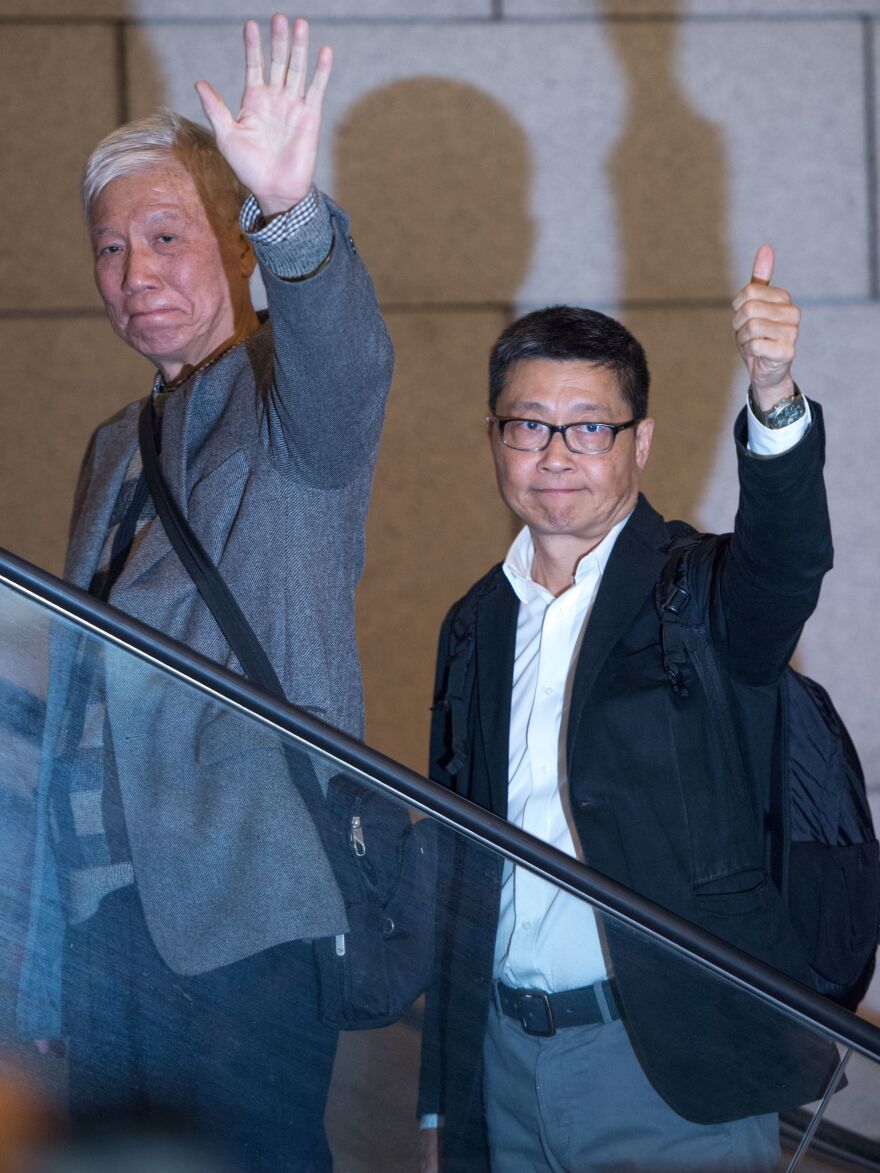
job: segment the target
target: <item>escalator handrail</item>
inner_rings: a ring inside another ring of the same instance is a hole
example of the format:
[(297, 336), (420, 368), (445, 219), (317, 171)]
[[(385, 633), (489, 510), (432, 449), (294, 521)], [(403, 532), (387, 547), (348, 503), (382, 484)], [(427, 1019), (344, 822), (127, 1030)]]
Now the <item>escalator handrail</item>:
[(325, 753), (411, 805), (470, 838), (589, 900), (593, 905), (672, 947), (812, 1026), (820, 1027), (839, 1041), (880, 1063), (880, 1030), (762, 962), (492, 814), (347, 735), (305, 711), (278, 700), (222, 666), (12, 554), (0, 548), (0, 581), (144, 658)]

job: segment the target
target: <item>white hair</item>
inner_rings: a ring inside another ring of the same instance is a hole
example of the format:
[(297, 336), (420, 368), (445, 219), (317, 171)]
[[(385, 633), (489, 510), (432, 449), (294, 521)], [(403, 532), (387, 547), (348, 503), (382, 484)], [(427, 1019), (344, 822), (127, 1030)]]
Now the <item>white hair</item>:
[(184, 165), (192, 177), (208, 210), (235, 216), (247, 193), (219, 151), (213, 133), (198, 124), (169, 109), (164, 108), (149, 116), (123, 125), (102, 140), (88, 158), (81, 181), (81, 196), (85, 218), (88, 220), (93, 204), (104, 188), (114, 180), (177, 159)]

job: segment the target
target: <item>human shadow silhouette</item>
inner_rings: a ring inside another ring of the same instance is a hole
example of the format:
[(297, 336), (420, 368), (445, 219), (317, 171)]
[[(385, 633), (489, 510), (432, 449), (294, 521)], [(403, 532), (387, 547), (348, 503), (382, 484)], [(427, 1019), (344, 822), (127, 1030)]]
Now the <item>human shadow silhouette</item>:
[[(437, 632), (447, 607), (504, 552), (513, 532), (511, 519), (499, 501), (485, 437), (486, 372), (489, 346), (514, 313), (517, 293), (529, 265), (533, 230), (528, 208), (532, 167), (525, 135), (511, 114), (483, 91), (461, 82), (426, 75), (397, 81), (370, 92), (349, 109), (337, 129), (333, 145), (336, 197), (351, 215), (354, 238), (373, 275), (396, 351), (396, 367), (368, 524), (366, 572), (358, 594), (358, 635), (363, 663), (369, 743), (419, 771), (424, 771)], [(414, 1119), (420, 1033), (405, 1021), (384, 1031), (343, 1035), (327, 1115), (328, 1130), (337, 1158), (353, 1173), (417, 1167), (417, 1127)]]
[[(626, 126), (609, 158), (608, 169), (619, 226), (622, 317), (646, 347), (653, 378), (652, 411), (658, 422), (653, 451), (643, 482), (645, 490), (666, 516), (695, 519), (718, 458), (724, 458), (731, 382), (741, 368), (730, 325), (729, 300), (750, 274), (733, 274), (727, 239), (727, 169), (721, 132), (691, 106), (679, 80), (676, 64), (682, 26), (674, 18), (640, 24), (609, 19), (604, 27), (629, 88)], [(602, 0), (607, 17), (616, 14), (614, 0)]]
[(437, 631), (447, 607), (503, 553), (514, 529), (498, 498), (485, 438), (486, 366), (490, 346), (511, 315), (530, 257), (533, 228), (528, 209), (532, 166), (524, 132), (508, 111), (485, 93), (466, 83), (428, 76), (404, 79), (372, 91), (350, 109), (338, 128), (334, 148), (337, 197), (351, 215), (355, 239), (374, 277), (396, 349), (397, 363), (368, 526), (367, 566), (357, 605), (367, 704), (367, 740), (373, 745), (418, 770), (424, 770)]

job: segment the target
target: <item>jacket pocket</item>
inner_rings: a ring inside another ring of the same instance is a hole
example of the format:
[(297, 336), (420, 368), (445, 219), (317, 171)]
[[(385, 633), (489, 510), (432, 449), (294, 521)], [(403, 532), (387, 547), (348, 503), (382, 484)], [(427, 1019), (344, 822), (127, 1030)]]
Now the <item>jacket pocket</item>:
[(752, 868), (740, 872), (730, 873), (694, 886), (693, 893), (697, 904), (706, 914), (722, 916), (738, 916), (754, 913), (763, 907), (769, 887), (769, 877), (763, 869)]

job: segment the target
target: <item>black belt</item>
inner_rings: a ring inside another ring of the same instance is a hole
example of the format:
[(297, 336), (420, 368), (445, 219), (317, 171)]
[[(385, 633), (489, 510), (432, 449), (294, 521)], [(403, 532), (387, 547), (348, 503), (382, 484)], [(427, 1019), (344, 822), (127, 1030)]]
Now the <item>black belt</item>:
[(505, 1015), (518, 1021), (527, 1034), (550, 1038), (559, 1028), (595, 1024), (620, 1019), (620, 1011), (616, 1001), (612, 981), (604, 980), (590, 986), (549, 994), (541, 990), (529, 988), (511, 988), (500, 981), (496, 982), (500, 1009)]

